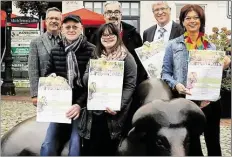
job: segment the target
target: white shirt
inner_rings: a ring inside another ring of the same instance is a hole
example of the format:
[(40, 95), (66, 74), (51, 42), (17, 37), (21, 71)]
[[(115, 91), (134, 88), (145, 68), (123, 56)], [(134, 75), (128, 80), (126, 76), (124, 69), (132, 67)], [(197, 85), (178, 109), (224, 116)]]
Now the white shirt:
[[(164, 41), (166, 44), (169, 40), (169, 39), (171, 32), (173, 21), (171, 20), (170, 19), (169, 23), (168, 23), (163, 27), (166, 31), (164, 33)], [(159, 29), (161, 28), (157, 23), (157, 28), (155, 33), (154, 38), (153, 40), (157, 40), (160, 35)]]

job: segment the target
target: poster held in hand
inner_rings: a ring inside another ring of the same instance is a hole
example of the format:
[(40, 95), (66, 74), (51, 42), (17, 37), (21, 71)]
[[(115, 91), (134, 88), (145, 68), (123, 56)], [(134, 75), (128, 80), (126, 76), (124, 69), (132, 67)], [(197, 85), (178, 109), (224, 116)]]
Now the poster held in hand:
[(187, 83), (186, 87), (192, 95), (186, 95), (186, 99), (195, 100), (200, 100), (217, 101), (220, 97), (220, 93), (222, 77), (223, 65), (224, 61), (225, 53), (224, 51), (208, 50), (190, 50), (189, 53), (188, 73), (187, 78)]
[(88, 90), (88, 94), (87, 109), (90, 110), (106, 110), (106, 107), (108, 107), (112, 110), (116, 111), (120, 111), (121, 107), (122, 91), (123, 86), (124, 68), (124, 61), (108, 61), (101, 59), (96, 60), (91, 58), (90, 63), (89, 71)]
[(165, 43), (161, 38), (160, 40), (156, 40), (152, 42), (145, 42), (143, 46), (135, 49), (135, 51), (137, 55), (145, 69), (147, 73), (150, 78), (161, 78), (161, 74), (163, 62), (163, 60), (165, 52)]
[(72, 104), (72, 90), (65, 79), (63, 77), (51, 75), (48, 77), (40, 77), (39, 82), (38, 88), (37, 107), (37, 114), (36, 121), (39, 122), (49, 122), (62, 123), (66, 123), (70, 124), (72, 120), (66, 117), (66, 113), (70, 108)]

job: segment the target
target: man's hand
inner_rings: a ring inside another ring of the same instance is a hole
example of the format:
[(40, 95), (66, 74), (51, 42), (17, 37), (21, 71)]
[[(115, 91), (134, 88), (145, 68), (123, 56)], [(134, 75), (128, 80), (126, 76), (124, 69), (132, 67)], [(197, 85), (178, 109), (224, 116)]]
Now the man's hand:
[(150, 47), (150, 42), (146, 41), (142, 44), (148, 47)]
[(178, 92), (180, 94), (184, 94), (191, 95), (191, 94), (187, 88), (185, 88), (185, 86), (183, 84), (179, 83), (177, 84), (176, 84), (175, 88)]
[(210, 103), (210, 101), (201, 101), (200, 108), (203, 108), (209, 105)]
[(32, 100), (33, 105), (36, 106), (37, 106), (37, 97), (33, 97)]
[(106, 106), (106, 111), (104, 111), (112, 115), (116, 115), (118, 113), (114, 111), (107, 107)]
[(81, 108), (78, 104), (73, 104), (75, 105), (72, 105), (68, 111), (67, 113), (66, 111), (66, 117), (70, 119), (75, 118), (72, 120), (76, 120), (79, 116)]

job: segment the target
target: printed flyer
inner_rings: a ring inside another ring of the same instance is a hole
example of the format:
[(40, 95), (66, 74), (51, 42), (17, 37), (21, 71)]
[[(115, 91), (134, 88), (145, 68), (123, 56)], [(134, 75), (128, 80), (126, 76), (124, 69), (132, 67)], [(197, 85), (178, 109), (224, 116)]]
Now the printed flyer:
[(165, 52), (165, 45), (166, 45), (163, 40), (158, 40), (151, 42), (152, 43), (146, 42), (142, 47), (135, 49), (135, 51), (148, 74), (149, 77), (154, 78), (161, 78), (161, 74), (163, 62), (163, 60)]
[(186, 99), (195, 100), (204, 100), (215, 101), (219, 99), (220, 95), (221, 82), (222, 78), (223, 65), (225, 53), (224, 51), (208, 50), (190, 50), (189, 53), (188, 73), (187, 78), (187, 84), (186, 88), (190, 91), (192, 95), (186, 95)]
[(36, 121), (39, 122), (46, 122), (67, 123), (71, 124), (71, 119), (70, 119), (66, 117), (66, 113), (69, 109), (72, 104), (72, 90), (65, 79), (62, 77), (57, 76), (53, 77), (54, 76), (50, 76), (48, 77), (40, 77), (39, 81), (38, 90), (37, 111), (37, 117)]
[(96, 60), (91, 58), (90, 63), (89, 71), (88, 90), (88, 94), (87, 109), (90, 110), (106, 110), (106, 106), (115, 111), (119, 111), (121, 107), (122, 87), (123, 87), (124, 67), (124, 61), (108, 61), (101, 59)]

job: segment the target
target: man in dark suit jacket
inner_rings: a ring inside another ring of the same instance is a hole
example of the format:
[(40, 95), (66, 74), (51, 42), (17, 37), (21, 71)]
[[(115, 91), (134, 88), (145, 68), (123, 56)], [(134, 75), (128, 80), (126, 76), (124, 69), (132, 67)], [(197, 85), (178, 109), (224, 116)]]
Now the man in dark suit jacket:
[[(141, 82), (145, 80), (143, 76), (143, 75), (145, 72), (145, 71), (139, 59), (136, 54), (134, 49), (135, 49), (142, 46), (142, 39), (139, 33), (137, 32), (135, 27), (129, 24), (122, 21), (121, 22), (122, 16), (122, 11), (121, 4), (117, 1), (107, 1), (104, 5), (104, 16), (106, 23), (111, 22), (118, 26), (118, 28), (120, 31), (120, 35), (122, 39), (125, 46), (132, 55), (134, 58), (137, 64), (137, 70), (138, 68), (137, 77), (137, 85), (141, 83)], [(98, 33), (98, 29), (92, 36), (90, 40), (91, 43), (96, 44), (96, 37)]]
[(155, 19), (157, 20), (157, 24), (147, 29), (143, 32), (143, 42), (147, 41), (150, 42), (151, 42), (158, 39), (163, 38), (165, 42), (167, 42), (172, 39), (176, 38), (183, 34), (184, 32), (183, 28), (178, 24), (171, 20), (170, 19), (171, 9), (166, 1), (161, 1), (159, 2), (155, 2), (152, 6), (152, 10), (154, 14)]
[(45, 72), (50, 56), (50, 52), (52, 47), (61, 40), (60, 30), (61, 26), (62, 15), (61, 11), (57, 8), (53, 7), (54, 8), (49, 8), (46, 13), (46, 24), (47, 32), (38, 37), (31, 41), (30, 46), (28, 61), (29, 75), (30, 89), (33, 105), (37, 105), (37, 99), (38, 87), (39, 77), (43, 77), (45, 76)]

